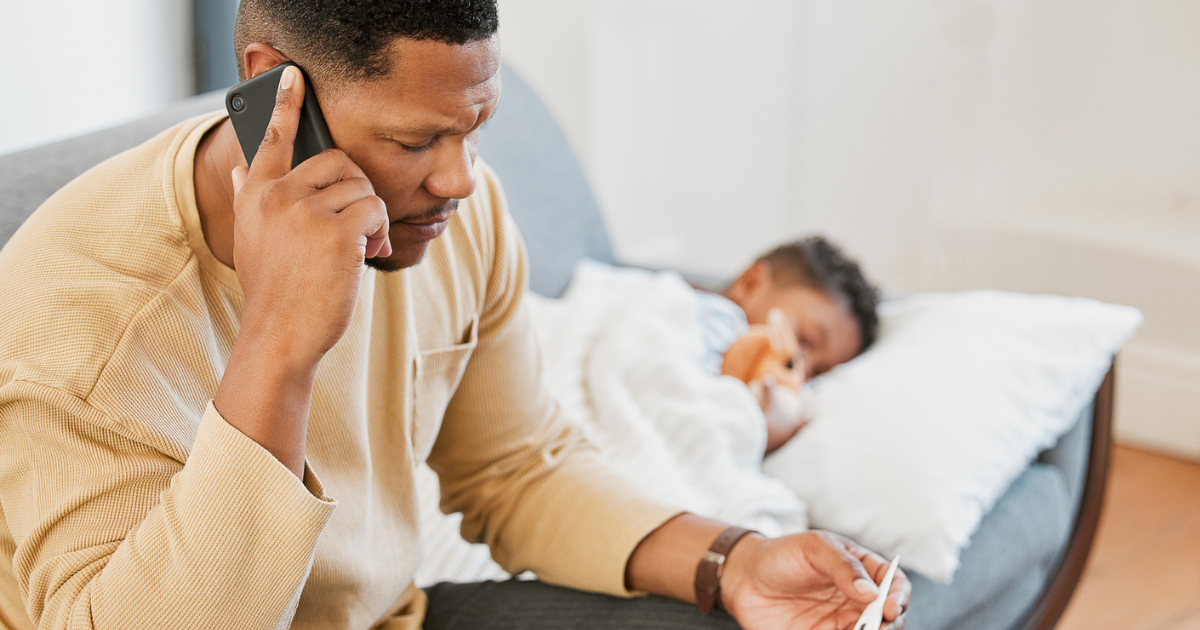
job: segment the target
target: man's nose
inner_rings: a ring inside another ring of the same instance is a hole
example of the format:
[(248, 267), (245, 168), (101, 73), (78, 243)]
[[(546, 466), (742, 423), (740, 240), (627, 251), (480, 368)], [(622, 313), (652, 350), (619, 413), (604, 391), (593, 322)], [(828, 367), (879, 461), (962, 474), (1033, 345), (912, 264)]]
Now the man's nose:
[(432, 195), (443, 198), (463, 199), (470, 196), (475, 191), (476, 183), (473, 165), (475, 152), (466, 140), (455, 143), (446, 143), (445, 150), (439, 151), (435, 158), (434, 168), (426, 180), (426, 188)]

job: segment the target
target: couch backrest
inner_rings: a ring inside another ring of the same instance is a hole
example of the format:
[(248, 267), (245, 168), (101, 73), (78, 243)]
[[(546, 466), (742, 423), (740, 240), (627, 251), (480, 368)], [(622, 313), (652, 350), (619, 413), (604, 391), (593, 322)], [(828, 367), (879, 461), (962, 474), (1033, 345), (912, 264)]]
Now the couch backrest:
[(493, 120), (483, 132), (480, 153), (497, 172), (506, 190), (511, 212), (525, 239), (531, 263), (531, 289), (544, 296), (557, 297), (569, 282), (575, 263), (584, 257), (608, 263), (616, 262), (599, 206), (579, 161), (561, 129), (539, 97), (515, 71), (505, 66), (503, 73), (503, 92), (501, 104)]
[[(503, 94), (501, 107), (483, 134), (480, 153), (498, 173), (505, 187), (512, 213), (525, 238), (531, 262), (531, 289), (545, 296), (558, 296), (569, 281), (574, 262), (585, 257), (613, 263), (611, 245), (596, 201), (579, 162), (561, 130), (540, 99), (517, 73), (506, 66), (503, 70)], [(184, 119), (223, 107), (223, 92), (214, 92), (182, 101), (153, 116), (129, 124), (0, 157), (0, 243), (6, 242), (21, 224), (48, 197), (72, 179), (107, 158), (142, 143), (164, 129)]]

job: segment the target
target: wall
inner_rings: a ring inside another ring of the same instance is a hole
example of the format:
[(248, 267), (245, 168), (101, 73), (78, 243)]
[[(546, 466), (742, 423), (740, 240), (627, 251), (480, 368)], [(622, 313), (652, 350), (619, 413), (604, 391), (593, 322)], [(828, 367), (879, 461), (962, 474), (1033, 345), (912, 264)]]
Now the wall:
[[(559, 3), (546, 0), (500, 0), (505, 57), (524, 72), (556, 112), (596, 186), (621, 258), (644, 264), (681, 264), (700, 271), (730, 270), (774, 240), (770, 235), (786, 229), (786, 212), (795, 187), (786, 177), (792, 151), (790, 107), (795, 101), (799, 40), (793, 33), (799, 22), (799, 4), (790, 0), (751, 0), (738, 5), (718, 0), (611, 0)], [(680, 232), (679, 222), (704, 223), (707, 228)], [(762, 126), (767, 121), (786, 127), (786, 134)]]
[(6, 96), (0, 102), (0, 154), (138, 118), (192, 92), (194, 82), (191, 49), (191, 2), (187, 0), (41, 0), (7, 3), (0, 26), (0, 83)]
[(1137, 3), (1122, 0), (797, 0), (750, 0), (736, 4), (714, 0), (501, 0), (506, 55), (546, 97), (568, 132), (595, 184), (620, 255), (625, 261), (729, 274), (772, 243), (815, 231), (827, 233), (864, 261), (869, 273), (890, 289), (927, 290), (982, 287), (1088, 296), (1143, 308), (1148, 322), (1120, 360), (1118, 431), (1122, 440), (1200, 459), (1200, 277), (1200, 27), (1200, 4), (1184, 0)]

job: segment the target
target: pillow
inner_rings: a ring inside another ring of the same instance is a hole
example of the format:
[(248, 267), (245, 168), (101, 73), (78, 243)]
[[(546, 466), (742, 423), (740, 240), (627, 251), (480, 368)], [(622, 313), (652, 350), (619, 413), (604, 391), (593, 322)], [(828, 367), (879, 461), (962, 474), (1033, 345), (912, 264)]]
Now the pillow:
[(1089, 403), (1112, 362), (1113, 356), (1142, 323), (1139, 310), (1085, 299), (985, 291), (922, 294), (886, 301), (880, 306), (881, 334), (870, 351), (814, 380), (807, 388), (811, 424), (764, 462), (764, 471), (782, 480), (808, 505), (813, 526), (840, 532), (889, 557), (899, 553), (902, 565), (935, 581), (949, 583), (958, 566), (959, 555), (984, 516), (1038, 453), (1054, 445)]

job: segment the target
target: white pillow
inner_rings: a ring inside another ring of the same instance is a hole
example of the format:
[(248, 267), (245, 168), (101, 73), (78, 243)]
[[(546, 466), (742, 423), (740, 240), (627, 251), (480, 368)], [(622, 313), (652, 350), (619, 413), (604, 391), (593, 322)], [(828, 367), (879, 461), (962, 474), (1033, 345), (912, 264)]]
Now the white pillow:
[(1032, 459), (1069, 430), (1100, 384), (1115, 354), (1142, 324), (1139, 310), (1085, 299), (984, 291), (921, 294), (885, 302), (880, 308), (881, 329), (878, 341), (868, 352), (820, 377), (809, 386), (811, 424), (764, 462), (764, 470), (788, 484), (808, 506), (813, 526), (837, 531), (890, 557), (899, 553), (902, 565), (936, 581), (949, 583), (959, 564), (959, 555), (983, 517)]

